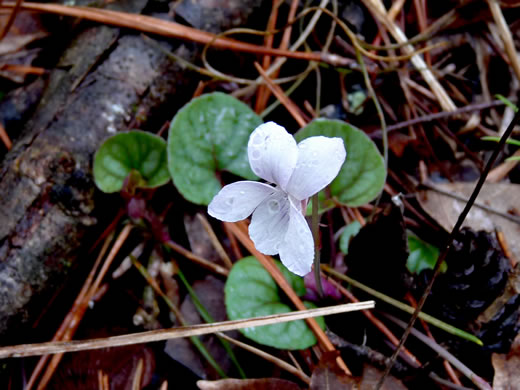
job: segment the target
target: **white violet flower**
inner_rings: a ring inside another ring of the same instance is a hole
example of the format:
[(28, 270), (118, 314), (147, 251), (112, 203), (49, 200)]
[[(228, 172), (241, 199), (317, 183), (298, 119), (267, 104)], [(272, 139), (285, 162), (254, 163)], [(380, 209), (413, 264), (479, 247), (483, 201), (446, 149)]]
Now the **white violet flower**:
[(248, 156), (251, 167), (255, 174), (276, 186), (252, 181), (239, 181), (223, 187), (208, 206), (208, 214), (222, 221), (235, 222), (244, 219), (253, 214), (249, 228), (249, 234), (258, 251), (267, 255), (279, 254), (282, 263), (293, 273), (303, 276), (311, 271), (314, 255), (314, 244), (312, 234), (303, 214), (306, 210), (307, 199), (327, 186), (337, 175), (346, 157), (346, 151), (341, 138), (332, 138), (321, 136), (310, 137), (297, 144), (294, 138), (282, 127), (273, 122), (268, 122), (257, 127), (251, 135), (248, 144)]

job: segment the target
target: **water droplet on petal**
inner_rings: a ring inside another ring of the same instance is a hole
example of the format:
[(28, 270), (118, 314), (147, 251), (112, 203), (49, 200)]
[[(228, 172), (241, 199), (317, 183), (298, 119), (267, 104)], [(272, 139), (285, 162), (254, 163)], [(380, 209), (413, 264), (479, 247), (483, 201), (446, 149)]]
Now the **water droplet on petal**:
[(245, 191), (240, 191), (240, 193), (239, 191), (240, 195), (245, 195)]
[(300, 243), (299, 248), (300, 253), (305, 253), (305, 247), (302, 243), (301, 245)]
[(315, 159), (316, 160), (313, 160), (310, 162), (310, 166), (314, 166), (315, 167), (319, 165), (319, 160)]
[(251, 153), (250, 157), (252, 160), (256, 160), (260, 159), (261, 155), (261, 154), (260, 150), (256, 149), (254, 149)]
[(312, 154), (313, 157), (317, 157), (317, 152), (315, 151), (313, 151)]
[(279, 252), (280, 244), (281, 243), (277, 243), (273, 245), (273, 249), (277, 252)]
[(232, 206), (234, 202), (234, 197), (229, 197), (225, 202), (227, 205)]
[(264, 144), (264, 134), (261, 132), (256, 132), (253, 137), (251, 141), (252, 145), (257, 146), (259, 146)]

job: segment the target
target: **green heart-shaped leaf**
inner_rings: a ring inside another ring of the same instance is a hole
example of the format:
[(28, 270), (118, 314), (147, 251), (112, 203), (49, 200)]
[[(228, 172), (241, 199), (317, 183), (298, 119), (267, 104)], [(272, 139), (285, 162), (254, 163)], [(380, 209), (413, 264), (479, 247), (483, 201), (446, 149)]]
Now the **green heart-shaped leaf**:
[(358, 234), (362, 226), (361, 225), (358, 221), (354, 221), (345, 226), (345, 227), (340, 237), (340, 249), (344, 254), (348, 254), (348, 249), (350, 242), (350, 241), (354, 236)]
[(220, 93), (212, 93), (194, 99), (180, 110), (174, 118), (171, 124), (168, 140), (168, 167), (175, 186), (186, 199), (197, 204), (208, 205), (220, 189), (221, 185), (217, 175), (218, 171), (227, 171), (239, 176), (252, 180), (258, 180), (250, 168), (247, 153), (247, 144), (251, 133), (263, 121), (249, 107), (233, 97)]
[[(407, 233), (409, 253), (406, 266), (411, 273), (419, 273), (425, 269), (433, 269), (439, 255), (439, 249), (436, 247), (420, 239), (411, 233)], [(446, 262), (441, 265), (441, 272), (445, 272), (447, 268)]]
[[(230, 320), (240, 319), (288, 312), (292, 309), (281, 301), (278, 287), (276, 283), (255, 257), (250, 256), (239, 260), (232, 268), (225, 285), (225, 300), (227, 313)], [(303, 320), (243, 329), (241, 331), (245, 336), (261, 344), (282, 349), (304, 349), (316, 344), (316, 338)], [(276, 261), (276, 264), (296, 293), (301, 296), (306, 292), (303, 279), (289, 272), (280, 262)], [(323, 329), (324, 325), (323, 317), (315, 318)], [(303, 302), (309, 308), (315, 306), (308, 302)]]
[(372, 201), (381, 191), (384, 185), (386, 177), (386, 171), (382, 157), (376, 146), (364, 132), (342, 121), (325, 119), (317, 119), (299, 131), (294, 137), (299, 141), (312, 136), (339, 137), (343, 139), (347, 154), (346, 160), (337, 177), (330, 185), (331, 195), (336, 197), (341, 202), (351, 207), (357, 207)]
[(95, 184), (103, 191), (109, 193), (120, 191), (125, 180), (132, 170), (140, 174), (139, 187), (152, 188), (165, 184), (169, 179), (167, 164), (166, 143), (160, 136), (141, 131), (135, 130), (117, 134), (105, 140), (96, 153), (94, 159), (93, 169)]

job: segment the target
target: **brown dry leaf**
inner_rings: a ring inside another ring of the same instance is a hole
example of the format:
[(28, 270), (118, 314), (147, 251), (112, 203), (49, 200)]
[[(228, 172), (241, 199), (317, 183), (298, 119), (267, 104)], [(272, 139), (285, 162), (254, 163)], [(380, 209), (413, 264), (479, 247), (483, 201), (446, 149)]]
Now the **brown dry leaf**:
[[(22, 11), (18, 13), (8, 34), (0, 43), (0, 76), (11, 80), (16, 83), (23, 83), (28, 72), (22, 70), (26, 67), (31, 67), (33, 63), (40, 53), (41, 49), (37, 47), (27, 48), (36, 41), (46, 37), (49, 35), (40, 21), (39, 15)], [(5, 24), (9, 15), (0, 15), (0, 27)], [(16, 71), (17, 65), (21, 67), (21, 72)]]
[(296, 383), (286, 380), (275, 378), (261, 378), (259, 379), (225, 379), (214, 381), (199, 380), (197, 383), (198, 388), (202, 390), (302, 390)]
[(492, 354), (492, 363), (495, 371), (495, 375), (493, 381), (493, 390), (512, 390), (520, 388), (520, 335), (516, 337), (509, 354)]
[(401, 158), (404, 154), (406, 149), (409, 145), (413, 147), (418, 142), (416, 138), (400, 132), (391, 132), (389, 135), (389, 146), (391, 150), (397, 157)]
[(324, 352), (318, 365), (314, 370), (312, 374), (310, 386), (310, 390), (353, 390), (359, 388), (357, 381), (353, 378), (349, 376), (341, 369), (339, 367), (336, 360), (339, 353), (338, 351)]
[(219, 258), (217, 253), (212, 245), (207, 233), (202, 224), (196, 216), (185, 215), (184, 222), (187, 236), (193, 253), (201, 257), (213, 262), (219, 263)]
[[(199, 353), (187, 338), (170, 339), (166, 342), (165, 351), (169, 356), (189, 369), (200, 378), (207, 379), (214, 379), (219, 377), (215, 371), (203, 360)], [(215, 321), (223, 321), (227, 319), (224, 302), (224, 282), (209, 274), (205, 279), (194, 283), (192, 287), (203, 305)], [(200, 338), (210, 353), (222, 368), (225, 372), (229, 374), (232, 367), (229, 356), (221, 344), (215, 336), (211, 335), (207, 335)], [(188, 324), (199, 324), (204, 322), (198, 313), (194, 304), (188, 295), (181, 306), (181, 311)], [(236, 331), (227, 333), (232, 337), (237, 337), (238, 333)]]
[[(359, 389), (362, 390), (371, 390), (375, 388), (383, 372), (370, 365), (365, 365), (363, 371), (361, 382)], [(390, 375), (386, 378), (381, 390), (407, 390), (407, 388), (401, 381)]]
[(39, 39), (43, 38), (47, 36), (47, 34), (43, 32), (35, 32), (37, 33), (16, 36), (10, 35), (1, 41), (0, 42), (0, 56), (3, 56), (21, 51), (24, 47), (33, 42)]
[(152, 349), (143, 345), (117, 347), (66, 354), (48, 388), (51, 389), (74, 389), (81, 390), (98, 389), (98, 373), (102, 372), (108, 376), (112, 389), (130, 390), (134, 388), (132, 383), (138, 369), (139, 363), (143, 364), (141, 377), (140, 388), (144, 388), (152, 382), (155, 370), (155, 356)]
[[(491, 232), (497, 227), (504, 233), (508, 245), (516, 260), (520, 260), (520, 225), (504, 217), (475, 206), (471, 210), (462, 226), (468, 226), (475, 230), (484, 230)], [(460, 201), (432, 190), (422, 191), (419, 201), (422, 207), (443, 227), (448, 231), (452, 229), (457, 219), (465, 206), (465, 202)], [(516, 210), (520, 210), (520, 185), (508, 183), (487, 183), (483, 187), (476, 201), (478, 203), (492, 208), (497, 211), (507, 214)], [(450, 183), (435, 184), (435, 188), (464, 197), (465, 199), (469, 199), (476, 183), (464, 182)]]

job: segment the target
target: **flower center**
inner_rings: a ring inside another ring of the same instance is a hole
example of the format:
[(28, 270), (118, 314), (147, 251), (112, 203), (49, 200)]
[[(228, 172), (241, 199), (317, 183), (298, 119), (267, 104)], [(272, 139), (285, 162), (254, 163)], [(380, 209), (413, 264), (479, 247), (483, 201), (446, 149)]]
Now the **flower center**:
[(275, 214), (279, 212), (280, 210), (280, 205), (279, 201), (273, 199), (268, 202), (268, 209), (271, 214)]

